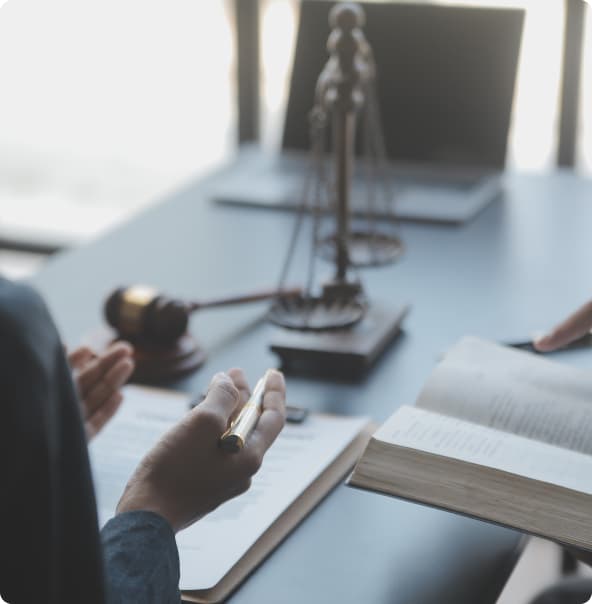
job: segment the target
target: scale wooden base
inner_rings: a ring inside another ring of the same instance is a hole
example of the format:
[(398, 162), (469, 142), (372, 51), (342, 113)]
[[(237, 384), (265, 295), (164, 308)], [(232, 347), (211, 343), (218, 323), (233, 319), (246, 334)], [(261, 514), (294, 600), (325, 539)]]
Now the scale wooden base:
[[(138, 383), (151, 384), (166, 382), (190, 373), (198, 369), (204, 362), (206, 358), (205, 352), (199, 346), (191, 334), (185, 333), (176, 343), (170, 346), (156, 346), (152, 344), (145, 344), (140, 341), (130, 342), (134, 347), (135, 370), (129, 381)], [(96, 331), (87, 338), (88, 345), (97, 352), (103, 351), (111, 344), (119, 340), (114, 330), (104, 328)]]
[(305, 332), (277, 329), (269, 348), (281, 358), (282, 370), (287, 371), (329, 373), (346, 377), (351, 374), (360, 375), (369, 369), (399, 333), (401, 323), (409, 309), (409, 305), (393, 306), (371, 304), (365, 318), (353, 327), (345, 330), (318, 332)]

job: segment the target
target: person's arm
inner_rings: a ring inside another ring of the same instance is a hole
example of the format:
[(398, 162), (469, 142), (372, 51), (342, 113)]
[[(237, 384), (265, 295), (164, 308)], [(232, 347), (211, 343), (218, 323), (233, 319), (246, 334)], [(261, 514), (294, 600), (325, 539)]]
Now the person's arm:
[(82, 601), (86, 604), (105, 604), (103, 568), (93, 488), (78, 403), (61, 341), (43, 301), (32, 289), (21, 284), (14, 284), (0, 278), (0, 444), (0, 478), (2, 486), (0, 501), (0, 593), (8, 602), (29, 602), (42, 601), (47, 604)]
[(128, 483), (117, 508), (117, 514), (102, 530), (107, 587), (111, 604), (134, 602), (166, 604), (179, 602), (179, 563), (174, 534), (193, 523), (229, 499), (246, 491), (265, 454), (283, 427), (285, 416), (285, 388), (282, 374), (273, 371), (268, 379), (261, 417), (245, 448), (239, 454), (229, 454), (218, 447), (219, 439), (239, 409), (248, 400), (249, 388), (242, 371), (234, 369), (225, 374), (217, 374), (212, 381), (206, 398), (162, 438), (143, 460)]
[(176, 604), (180, 603), (179, 580), (179, 557), (174, 533), (169, 523), (159, 515), (149, 511), (133, 511), (116, 515), (103, 528), (101, 532), (108, 598), (108, 604), (128, 604), (138, 602), (149, 604)]

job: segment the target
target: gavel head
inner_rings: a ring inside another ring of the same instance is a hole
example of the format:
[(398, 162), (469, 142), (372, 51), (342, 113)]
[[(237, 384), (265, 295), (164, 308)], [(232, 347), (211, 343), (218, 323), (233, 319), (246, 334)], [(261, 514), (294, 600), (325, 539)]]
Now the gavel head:
[(180, 301), (164, 297), (155, 290), (144, 286), (119, 287), (106, 299), (104, 311), (107, 322), (116, 330), (121, 338), (146, 345), (163, 346), (171, 346), (186, 332), (189, 320), (189, 310), (186, 304)]

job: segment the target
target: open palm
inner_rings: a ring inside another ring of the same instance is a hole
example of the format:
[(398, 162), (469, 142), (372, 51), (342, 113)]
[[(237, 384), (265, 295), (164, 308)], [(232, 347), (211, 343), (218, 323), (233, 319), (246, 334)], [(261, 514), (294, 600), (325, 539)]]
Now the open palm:
[(121, 343), (112, 344), (104, 353), (97, 355), (89, 348), (85, 346), (76, 349), (67, 355), (73, 372), (73, 377), (79, 396), (87, 438), (90, 441), (103, 427), (116, 412), (123, 399), (121, 388), (130, 376), (134, 368), (134, 364), (132, 356), (133, 350), (129, 344)]

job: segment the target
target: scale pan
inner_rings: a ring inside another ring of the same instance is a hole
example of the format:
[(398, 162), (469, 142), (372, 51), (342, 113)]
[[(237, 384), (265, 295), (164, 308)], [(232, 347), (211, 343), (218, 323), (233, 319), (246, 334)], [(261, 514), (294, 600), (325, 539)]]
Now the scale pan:
[[(355, 267), (360, 268), (385, 265), (397, 261), (404, 251), (404, 244), (398, 236), (383, 233), (360, 230), (351, 231), (348, 245), (350, 264)], [(320, 257), (332, 262), (336, 261), (336, 235), (334, 234), (321, 239), (316, 250)]]
[(366, 304), (362, 299), (338, 300), (329, 300), (325, 298), (308, 296), (309, 297), (294, 297), (276, 301), (271, 308), (268, 315), (269, 321), (281, 327), (301, 331), (322, 331), (344, 329), (351, 327), (360, 321), (365, 315), (367, 308)]

